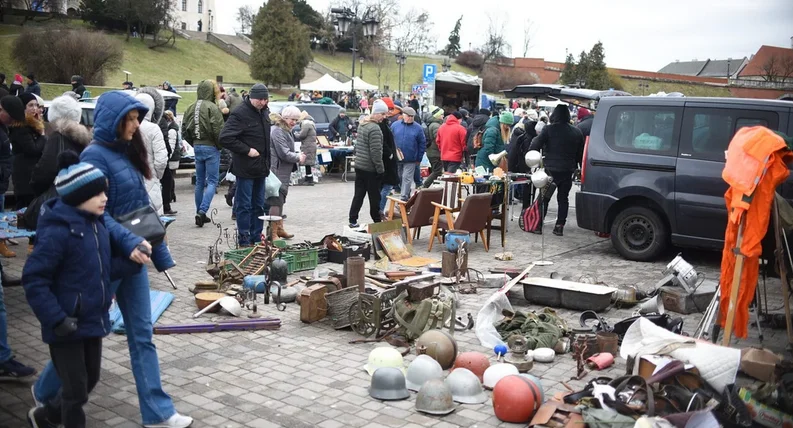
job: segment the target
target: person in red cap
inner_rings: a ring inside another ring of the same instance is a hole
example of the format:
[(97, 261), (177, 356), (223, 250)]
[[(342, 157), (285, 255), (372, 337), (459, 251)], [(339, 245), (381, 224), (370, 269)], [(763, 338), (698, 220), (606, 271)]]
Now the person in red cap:
[(583, 107), (579, 107), (577, 114), (577, 120), (578, 122), (576, 126), (582, 133), (585, 140), (590, 134), (593, 120), (594, 116), (589, 109)]

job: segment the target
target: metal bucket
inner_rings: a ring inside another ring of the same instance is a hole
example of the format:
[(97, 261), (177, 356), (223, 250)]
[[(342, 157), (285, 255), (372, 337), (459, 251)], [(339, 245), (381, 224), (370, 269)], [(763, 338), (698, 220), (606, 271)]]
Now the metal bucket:
[(618, 336), (616, 333), (608, 332), (597, 332), (597, 342), (598, 348), (601, 353), (606, 352), (616, 356), (619, 351)]
[(459, 242), (465, 242), (466, 244), (470, 244), (470, 232), (463, 230), (451, 230), (446, 233), (446, 248), (448, 252), (456, 253), (459, 247)]

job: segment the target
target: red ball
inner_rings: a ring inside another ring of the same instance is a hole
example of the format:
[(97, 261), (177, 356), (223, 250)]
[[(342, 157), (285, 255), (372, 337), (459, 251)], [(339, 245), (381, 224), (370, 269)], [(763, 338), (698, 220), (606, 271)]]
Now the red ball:
[(513, 423), (528, 423), (541, 405), (541, 396), (542, 392), (536, 384), (529, 379), (518, 375), (510, 375), (502, 379), (494, 386), (492, 399), (494, 407), (495, 414), (501, 421)]

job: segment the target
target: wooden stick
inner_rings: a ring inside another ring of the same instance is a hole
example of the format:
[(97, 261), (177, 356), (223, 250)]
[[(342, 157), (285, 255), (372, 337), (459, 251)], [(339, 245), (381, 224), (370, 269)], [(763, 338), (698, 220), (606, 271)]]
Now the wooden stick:
[(286, 285), (287, 289), (289, 287), (291, 287), (301, 282), (301, 280), (294, 280)]
[(787, 268), (785, 260), (782, 256), (789, 257), (787, 249), (783, 248), (782, 241), (785, 232), (781, 225), (779, 217), (779, 205), (775, 197), (773, 207), (775, 234), (777, 250), (775, 254), (781, 281), (787, 331), (788, 339), (788, 344), (793, 344), (793, 323), (791, 319), (791, 312), (789, 302), (789, 284), (787, 274)]
[(389, 289), (389, 288), (393, 288), (395, 286), (391, 283), (384, 283), (370, 277), (367, 277), (367, 280), (373, 284), (378, 286), (379, 287)]
[(722, 344), (724, 346), (729, 346), (733, 329), (735, 311), (743, 268), (744, 260), (745, 256), (741, 253), (741, 248), (747, 212), (744, 212), (739, 223), (737, 239), (734, 251), (736, 255), (736, 259), (730, 294), (727, 316)]

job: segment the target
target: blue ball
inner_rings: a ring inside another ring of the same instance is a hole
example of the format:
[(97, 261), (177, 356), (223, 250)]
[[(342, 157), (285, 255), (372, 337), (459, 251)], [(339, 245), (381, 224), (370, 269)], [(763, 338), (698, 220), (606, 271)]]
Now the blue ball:
[(507, 347), (503, 344), (499, 344), (494, 347), (494, 353), (498, 356), (505, 356), (508, 351)]

